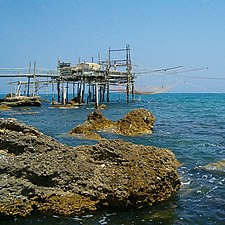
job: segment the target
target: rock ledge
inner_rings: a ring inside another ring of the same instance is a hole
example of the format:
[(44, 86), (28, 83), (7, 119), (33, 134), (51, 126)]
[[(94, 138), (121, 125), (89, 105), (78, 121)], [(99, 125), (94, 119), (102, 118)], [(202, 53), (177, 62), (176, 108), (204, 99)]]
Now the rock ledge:
[(70, 135), (75, 135), (82, 138), (92, 139), (96, 140), (100, 140), (101, 136), (95, 131), (102, 131), (116, 133), (122, 135), (128, 135), (132, 136), (152, 133), (153, 127), (154, 121), (155, 123), (155, 118), (151, 112), (147, 110), (142, 108), (143, 109), (135, 109), (127, 114), (125, 117), (115, 122), (108, 119), (99, 111), (95, 111), (88, 115), (87, 119), (84, 123), (77, 126), (70, 131)]
[(138, 145), (120, 140), (103, 140), (93, 146), (85, 146), (71, 147), (60, 143), (50, 137), (43, 134), (34, 128), (21, 123), (14, 119), (0, 119), (0, 216), (25, 216), (30, 215), (33, 211), (48, 212), (60, 215), (75, 215), (107, 206), (126, 207), (139, 207), (168, 199), (180, 188), (180, 181), (176, 170), (178, 165), (175, 155), (169, 150), (148, 146)]
[(25, 106), (40, 106), (41, 104), (41, 100), (39, 96), (30, 97), (24, 96), (11, 96), (13, 97), (8, 96), (3, 99), (0, 99), (0, 106), (16, 107)]

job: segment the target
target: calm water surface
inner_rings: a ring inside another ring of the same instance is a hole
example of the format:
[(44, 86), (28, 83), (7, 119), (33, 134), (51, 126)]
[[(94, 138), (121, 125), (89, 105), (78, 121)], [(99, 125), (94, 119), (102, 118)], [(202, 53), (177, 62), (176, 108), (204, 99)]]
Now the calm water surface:
[[(138, 97), (137, 101), (127, 104), (122, 101), (118, 101), (118, 94), (111, 97), (113, 101), (107, 105), (107, 110), (102, 111), (105, 116), (112, 120), (118, 120), (131, 110), (135, 108), (145, 108), (153, 112), (156, 118), (153, 134), (136, 137), (127, 137), (111, 134), (106, 134), (102, 133), (103, 136), (110, 139), (120, 138), (134, 143), (168, 148), (172, 150), (181, 164), (181, 166), (178, 170), (182, 181), (181, 189), (168, 201), (149, 207), (133, 210), (129, 210), (103, 209), (99, 211), (78, 217), (64, 217), (41, 215), (33, 215), (24, 219), (13, 219), (0, 222), (5, 225), (13, 224), (56, 225), (61, 224), (70, 225), (85, 224), (83, 225), (96, 224), (125, 225), (134, 224), (225, 224), (225, 170), (219, 171), (215, 170), (211, 171), (204, 171), (200, 167), (211, 163), (225, 159), (225, 94), (162, 94)], [(63, 143), (74, 146), (84, 144), (95, 144), (95, 141), (80, 140), (69, 136), (68, 131), (85, 120), (88, 114), (94, 110), (92, 105), (88, 106), (84, 106), (74, 109), (52, 109), (48, 103), (45, 101), (41, 107), (34, 107), (30, 110), (15, 109), (8, 111), (0, 111), (0, 117), (5, 118), (15, 118), (35, 127), (45, 134), (53, 137)]]

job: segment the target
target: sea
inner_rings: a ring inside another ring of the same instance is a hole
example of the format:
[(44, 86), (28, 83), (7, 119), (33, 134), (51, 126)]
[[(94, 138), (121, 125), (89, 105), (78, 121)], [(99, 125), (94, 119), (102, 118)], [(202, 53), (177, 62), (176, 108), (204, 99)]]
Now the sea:
[[(103, 208), (94, 212), (90, 212), (84, 215), (63, 217), (55, 215), (34, 214), (26, 218), (22, 218), (4, 219), (0, 224), (5, 225), (81, 225), (132, 225), (163, 224), (170, 225), (177, 224), (181, 225), (186, 224), (225, 224), (225, 167), (204, 170), (204, 166), (225, 160), (225, 94), (199, 94), (191, 93), (185, 94), (169, 93), (150, 95), (135, 96), (135, 102), (126, 103), (124, 94), (114, 93), (110, 96), (110, 103), (106, 103), (108, 109), (101, 111), (108, 119), (116, 121), (132, 110), (138, 108), (144, 108), (151, 111), (156, 118), (154, 129), (152, 134), (134, 137), (105, 133), (101, 133), (102, 136), (109, 139), (120, 139), (137, 144), (147, 145), (171, 149), (180, 163), (178, 171), (182, 184), (180, 190), (175, 193), (169, 200), (151, 206), (147, 206), (137, 209), (113, 209)], [(0, 111), (0, 118), (15, 118), (20, 121), (33, 126), (45, 134), (54, 138), (61, 142), (72, 146), (83, 145), (93, 145), (97, 141), (84, 140), (75, 138), (68, 135), (68, 133), (72, 128), (85, 121), (88, 114), (94, 111), (94, 105), (83, 105), (76, 108), (67, 109), (63, 108), (52, 108), (49, 102), (50, 96), (41, 96), (47, 100), (43, 102), (41, 107), (33, 107), (29, 110), (21, 108), (17, 108), (7, 111)]]

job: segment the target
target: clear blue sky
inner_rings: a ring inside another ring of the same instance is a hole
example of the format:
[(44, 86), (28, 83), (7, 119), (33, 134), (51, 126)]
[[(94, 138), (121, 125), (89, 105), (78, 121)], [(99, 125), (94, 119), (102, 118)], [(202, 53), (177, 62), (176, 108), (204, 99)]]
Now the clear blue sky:
[[(63, 61), (69, 61), (75, 64), (80, 56), (82, 61), (90, 61), (92, 56), (97, 60), (97, 53), (101, 53), (102, 59), (107, 57), (108, 47), (117, 48), (125, 47), (126, 43), (130, 45), (132, 60), (134, 64), (146, 69), (156, 69), (184, 65), (183, 70), (205, 67), (209, 69), (174, 75), (158, 76), (143, 76), (138, 78), (137, 86), (169, 85), (174, 87), (172, 91), (177, 92), (225, 92), (225, 80), (203, 79), (207, 77), (212, 78), (225, 78), (225, 0), (219, 0), (0, 0), (0, 67), (23, 67), (36, 60), (38, 67), (51, 68), (56, 68), (58, 56)], [(0, 79), (0, 93), (4, 82)], [(201, 79), (189, 77), (204, 77)]]

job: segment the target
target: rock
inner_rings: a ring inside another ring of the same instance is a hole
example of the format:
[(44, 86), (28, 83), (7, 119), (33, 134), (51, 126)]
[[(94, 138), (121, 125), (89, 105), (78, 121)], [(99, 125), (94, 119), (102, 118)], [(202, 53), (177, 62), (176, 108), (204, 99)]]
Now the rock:
[(78, 106), (70, 104), (64, 104), (66, 105), (62, 104), (57, 103), (53, 104), (52, 104), (51, 108), (55, 108), (66, 109), (71, 109), (78, 108)]
[(0, 103), (0, 111), (4, 111), (12, 109), (11, 108), (11, 107), (3, 104), (1, 105)]
[(42, 202), (39, 202), (37, 206), (39, 212), (50, 212), (59, 215), (67, 216), (70, 215), (75, 215), (83, 213), (88, 210), (97, 210), (96, 205), (98, 201), (91, 200), (89, 197), (85, 197), (80, 195), (69, 193), (68, 193), (62, 192), (64, 193), (60, 193), (56, 194), (54, 193), (49, 196), (44, 196), (46, 197), (42, 199)]
[(87, 123), (90, 124), (92, 130), (97, 130), (108, 129), (113, 126), (114, 126), (115, 123), (109, 120), (99, 111), (96, 111), (92, 112), (92, 113), (88, 115)]
[(9, 97), (11, 96), (7, 96), (3, 99), (0, 99), (0, 105), (3, 106), (15, 107), (22, 106), (40, 106), (41, 104), (41, 100), (39, 96), (30, 97), (24, 96), (15, 96)]
[(71, 104), (79, 104), (83, 103), (81, 97), (76, 97), (72, 99), (69, 101)]
[(153, 127), (155, 120), (155, 118), (151, 112), (145, 109), (137, 109), (130, 112), (122, 119), (118, 120), (117, 125), (117, 133), (125, 135), (135, 135), (152, 133)]
[(214, 172), (212, 171), (217, 172), (223, 172), (224, 174), (225, 170), (225, 160), (220, 160), (222, 161), (213, 162), (215, 163), (210, 163), (204, 166), (202, 166), (199, 168), (204, 170)]
[(100, 110), (104, 110), (108, 107), (104, 104), (102, 104), (98, 106), (97, 109)]
[[(95, 111), (90, 114), (89, 114), (87, 119), (84, 123), (79, 125), (71, 130), (70, 133), (72, 135), (78, 135), (82, 134), (82, 136), (78, 136), (85, 138), (90, 139), (89, 137), (95, 138), (96, 137), (92, 134), (96, 131), (103, 131), (115, 133), (123, 135), (136, 135), (147, 134), (152, 133), (153, 127), (155, 120), (155, 118), (151, 112), (145, 109), (135, 109), (127, 114), (124, 118), (121, 119), (116, 122), (114, 122), (105, 118), (103, 114), (99, 111)], [(97, 140), (101, 139), (100, 135), (96, 135)]]
[(27, 107), (23, 107), (17, 110), (20, 111), (28, 111), (32, 109)]
[(43, 134), (34, 128), (21, 123), (14, 119), (0, 120), (0, 216), (25, 216), (29, 215), (34, 211), (47, 212), (51, 212), (57, 215), (75, 215), (107, 206), (126, 207), (139, 207), (168, 199), (174, 193), (179, 189), (180, 185), (179, 177), (176, 171), (178, 164), (174, 154), (170, 150), (153, 147), (134, 144), (120, 140), (103, 140), (93, 146), (83, 146), (71, 147), (60, 143), (50, 137)]
[(115, 126), (115, 122), (108, 120), (101, 112), (97, 110), (88, 115), (88, 117), (86, 121), (84, 123), (77, 126), (70, 131), (71, 136), (72, 135), (76, 135), (77, 137), (89, 139), (94, 140), (100, 140), (101, 138), (101, 136), (97, 133), (95, 131), (105, 130), (113, 129)]

